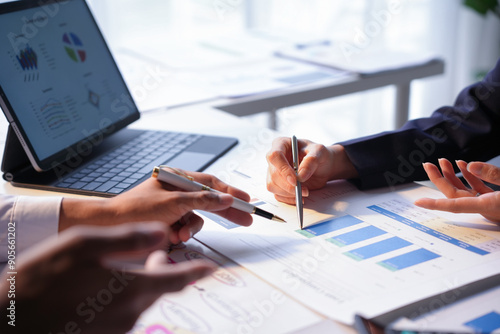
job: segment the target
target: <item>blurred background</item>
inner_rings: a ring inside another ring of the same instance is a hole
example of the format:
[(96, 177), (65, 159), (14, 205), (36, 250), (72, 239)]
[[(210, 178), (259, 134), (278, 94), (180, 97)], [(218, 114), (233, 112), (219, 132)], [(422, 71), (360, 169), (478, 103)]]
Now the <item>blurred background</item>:
[[(431, 55), (445, 60), (445, 74), (414, 81), (411, 87), (410, 118), (426, 116), (440, 106), (452, 104), (461, 89), (479, 79), (494, 66), (500, 55), (500, 9), (487, 10), (497, 4), (497, 0), (354, 0), (348, 1), (312, 0), (87, 0), (97, 19), (142, 110), (163, 104), (173, 107), (195, 101), (210, 101), (215, 93), (205, 88), (213, 83), (219, 69), (240, 67), (294, 46), (303, 46), (328, 44), (329, 48), (344, 53), (355, 53), (360, 58), (395, 50), (415, 55)], [(394, 87), (387, 87), (277, 110), (277, 128), (285, 135), (293, 134), (327, 144), (394, 128)], [(153, 94), (144, 94), (144, 90), (133, 88), (144, 80), (145, 76), (152, 77), (159, 82), (173, 82)], [(268, 126), (267, 115), (263, 113), (244, 117), (263, 126)], [(181, 83), (189, 89), (179, 89)], [(207, 80), (206, 73), (213, 76)]]

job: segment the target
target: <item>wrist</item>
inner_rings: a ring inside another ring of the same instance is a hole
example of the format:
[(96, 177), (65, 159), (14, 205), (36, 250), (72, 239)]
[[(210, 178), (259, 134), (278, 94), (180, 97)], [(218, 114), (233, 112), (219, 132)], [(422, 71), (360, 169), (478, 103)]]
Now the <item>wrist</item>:
[(332, 165), (332, 173), (331, 180), (338, 179), (349, 179), (356, 178), (359, 176), (358, 172), (348, 156), (343, 145), (335, 144), (328, 147), (331, 153)]
[(81, 225), (109, 225), (109, 221), (114, 221), (116, 216), (113, 212), (112, 208), (108, 205), (110, 200), (104, 199), (85, 199), (63, 198), (61, 205), (59, 223), (59, 231), (62, 231), (72, 226)]

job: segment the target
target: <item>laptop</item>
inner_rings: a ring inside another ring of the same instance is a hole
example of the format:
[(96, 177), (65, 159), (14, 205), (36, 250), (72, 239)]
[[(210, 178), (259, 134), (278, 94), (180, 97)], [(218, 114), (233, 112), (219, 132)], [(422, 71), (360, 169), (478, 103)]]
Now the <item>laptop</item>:
[(140, 114), (85, 0), (44, 0), (11, 2), (0, 4), (0, 105), (9, 123), (7, 138), (2, 164), (3, 177), (15, 186), (91, 195), (114, 196), (131, 188), (150, 177), (153, 167), (162, 164), (193, 171), (201, 171), (237, 144), (237, 139), (233, 138), (184, 133), (137, 130), (126, 127), (140, 118)]

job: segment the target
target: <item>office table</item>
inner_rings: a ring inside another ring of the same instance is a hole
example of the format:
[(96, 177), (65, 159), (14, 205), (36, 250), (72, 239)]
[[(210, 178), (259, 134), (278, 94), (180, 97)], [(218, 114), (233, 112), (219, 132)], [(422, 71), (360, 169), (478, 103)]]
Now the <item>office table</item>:
[(270, 128), (276, 128), (276, 117), (275, 113), (278, 109), (315, 101), (326, 99), (392, 85), (396, 86), (395, 121), (394, 126), (399, 129), (409, 118), (409, 107), (411, 82), (416, 79), (424, 78), (444, 73), (444, 62), (440, 58), (433, 61), (416, 66), (403, 67), (399, 69), (365, 76), (355, 75), (346, 80), (306, 85), (263, 94), (259, 94), (227, 101), (220, 104), (213, 104), (217, 108), (238, 116), (244, 116), (266, 111), (271, 112), (271, 119)]
[[(208, 168), (206, 172), (212, 173), (227, 183), (231, 183), (231, 171), (237, 167), (243, 161), (242, 156), (251, 156), (263, 158), (270, 145), (271, 141), (278, 134), (271, 130), (257, 127), (246, 121), (218, 110), (197, 106), (164, 110), (160, 110), (144, 114), (140, 120), (130, 127), (139, 128), (193, 132), (208, 134), (232, 136), (239, 139), (238, 145)], [(308, 315), (308, 326), (304, 328), (294, 328), (285, 332), (290, 333), (355, 333), (354, 328), (332, 321), (308, 309), (291, 298), (286, 297), (284, 304), (276, 305), (272, 313), (263, 318), (265, 322), (248, 322), (253, 326), (241, 327), (251, 329), (253, 333), (266, 333), (272, 327), (274, 333), (281, 332), (275, 330), (287, 322), (290, 314), (284, 314), (279, 308), (289, 309)], [(239, 309), (265, 313), (258, 307), (263, 307), (270, 297), (270, 293), (275, 293), (277, 289), (228, 259), (218, 254), (218, 263), (224, 263), (222, 277), (229, 273), (234, 273), (248, 284), (248, 287), (254, 287), (256, 291), (248, 290), (246, 296), (257, 299)], [(160, 309), (163, 305), (177, 305), (184, 300), (190, 300), (194, 297), (198, 298), (200, 292), (190, 286), (182, 292), (161, 297), (156, 305), (149, 309), (137, 324), (136, 333), (144, 333), (146, 326), (161, 328), (172, 328), (174, 319), (162, 317)], [(53, 192), (14, 187), (2, 179), (0, 183), (0, 192), (6, 194), (36, 196), (54, 196), (79, 197), (79, 195), (67, 194), (61, 194)], [(196, 285), (212, 287), (211, 294), (204, 294), (205, 297), (223, 296), (230, 288), (211, 277)], [(237, 327), (243, 325), (228, 318), (223, 318), (218, 324), (222, 327), (226, 326), (226, 333), (234, 333)], [(198, 254), (203, 246), (192, 239), (188, 245)], [(180, 330), (186, 330), (196, 332), (196, 328), (188, 328), (176, 327)], [(183, 308), (179, 306), (174, 312), (180, 312)], [(195, 118), (197, 122), (190, 122)], [(233, 306), (238, 309), (238, 304)]]
[[(363, 75), (353, 73), (348, 75), (280, 88), (239, 97), (219, 97), (195, 86), (196, 78), (191, 78), (191, 83), (182, 82), (182, 77), (199, 75), (203, 78), (203, 72), (186, 73), (182, 70), (170, 70), (168, 66), (155, 59), (130, 50), (117, 50), (116, 55), (118, 63), (122, 65), (123, 73), (136, 98), (140, 100), (145, 95), (153, 100), (153, 103), (139, 104), (142, 110), (164, 105), (173, 108), (202, 103), (230, 113), (237, 116), (245, 116), (263, 112), (268, 112), (270, 116), (269, 128), (277, 129), (276, 111), (283, 108), (378, 88), (392, 85), (396, 86), (395, 97), (395, 129), (401, 126), (408, 120), (411, 85), (413, 80), (430, 77), (444, 73), (444, 61), (438, 58), (418, 64), (411, 64), (396, 69)], [(168, 96), (163, 93), (169, 90), (174, 97), (170, 100)], [(149, 75), (149, 73), (165, 73), (165, 76)], [(233, 66), (236, 70), (239, 66)]]

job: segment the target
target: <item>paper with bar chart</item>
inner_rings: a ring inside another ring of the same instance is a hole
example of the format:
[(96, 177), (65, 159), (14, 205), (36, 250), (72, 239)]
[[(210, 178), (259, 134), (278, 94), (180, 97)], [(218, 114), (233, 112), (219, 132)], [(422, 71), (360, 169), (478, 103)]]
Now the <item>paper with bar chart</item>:
[(304, 216), (307, 224), (304, 230), (299, 230), (295, 207), (276, 202), (273, 197), (260, 190), (263, 184), (246, 175), (237, 182), (238, 178), (232, 178), (230, 182), (260, 198), (254, 200), (258, 206), (285, 218), (289, 223), (279, 224), (255, 217), (252, 227), (247, 228), (219, 220), (206, 220), (203, 231), (196, 236), (199, 240), (232, 259), (311, 308), (331, 318), (349, 324), (353, 323), (354, 315), (360, 313), (369, 318), (391, 311), (408, 304), (500, 272), (500, 227), (487, 221), (478, 215), (461, 215), (424, 210), (413, 205), (414, 200), (421, 197), (442, 197), (440, 193), (432, 189), (417, 185), (406, 186), (392, 192), (387, 190), (363, 192), (344, 181), (329, 183), (325, 188), (315, 191), (306, 199)]
[(396, 333), (398, 332), (409, 333), (413, 332), (418, 333), (429, 333), (433, 332), (442, 333), (500, 333), (500, 287), (495, 287), (463, 300), (443, 308), (420, 316), (413, 319), (405, 318), (399, 319), (390, 325), (390, 329)]

